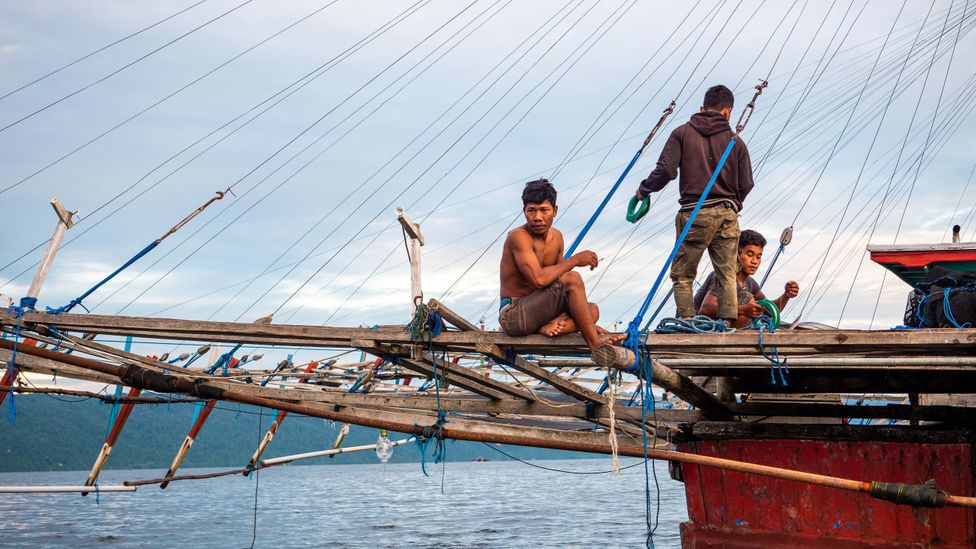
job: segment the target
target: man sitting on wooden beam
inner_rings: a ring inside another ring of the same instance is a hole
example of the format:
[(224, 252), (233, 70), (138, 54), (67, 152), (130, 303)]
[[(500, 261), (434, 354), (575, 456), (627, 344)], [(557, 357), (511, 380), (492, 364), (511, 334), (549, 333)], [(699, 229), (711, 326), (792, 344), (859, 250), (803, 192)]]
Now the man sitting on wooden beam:
[(500, 267), (500, 300), (499, 323), (504, 333), (510, 336), (524, 336), (536, 333), (551, 336), (579, 331), (592, 351), (604, 343), (616, 343), (623, 340), (623, 336), (607, 338), (609, 332), (595, 324), (599, 314), (598, 305), (588, 302), (582, 277), (572, 269), (588, 266), (591, 270), (598, 266), (598, 256), (592, 251), (583, 251), (563, 260), (564, 242), (562, 232), (551, 227), (558, 208), (556, 204), (557, 192), (547, 179), (541, 179), (527, 183), (522, 194), (523, 208), (526, 224), (510, 232), (505, 242)]
[[(767, 311), (757, 301), (767, 299), (756, 280), (752, 277), (758, 270), (761, 263), (763, 250), (768, 241), (755, 230), (743, 230), (738, 241), (738, 263), (739, 267), (736, 278), (737, 290), (738, 317), (732, 326), (739, 328), (746, 326)], [(715, 284), (715, 272), (708, 275), (694, 297), (695, 307), (699, 314), (713, 318), (717, 317), (719, 310)], [(799, 288), (797, 282), (791, 280), (786, 283), (784, 293), (773, 301), (782, 312), (790, 299), (798, 296)]]

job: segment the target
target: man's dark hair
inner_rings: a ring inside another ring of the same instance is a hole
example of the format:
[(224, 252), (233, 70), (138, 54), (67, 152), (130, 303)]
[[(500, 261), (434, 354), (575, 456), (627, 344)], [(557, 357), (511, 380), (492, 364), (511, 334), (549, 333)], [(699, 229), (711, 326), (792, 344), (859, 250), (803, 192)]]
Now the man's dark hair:
[(734, 104), (734, 95), (730, 89), (723, 85), (717, 85), (708, 89), (705, 94), (703, 104), (703, 109), (718, 111), (727, 108), (732, 108)]
[(754, 245), (764, 249), (768, 241), (759, 233), (753, 230), (743, 230), (740, 234), (738, 245), (739, 250), (740, 250), (749, 245)]
[(527, 183), (522, 193), (523, 209), (529, 204), (540, 204), (548, 200), (554, 206), (556, 205), (557, 193), (552, 184), (546, 179), (539, 179)]

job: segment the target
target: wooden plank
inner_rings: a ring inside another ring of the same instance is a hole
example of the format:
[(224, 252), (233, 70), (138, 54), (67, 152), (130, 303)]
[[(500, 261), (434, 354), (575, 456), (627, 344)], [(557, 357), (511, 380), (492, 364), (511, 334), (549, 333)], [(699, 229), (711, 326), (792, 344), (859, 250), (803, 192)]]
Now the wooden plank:
[(478, 327), (461, 316), (436, 299), (433, 298), (428, 301), (428, 308), (432, 311), (437, 313), (448, 323), (462, 331), (481, 331)]
[(769, 439), (783, 438), (796, 439), (841, 440), (869, 440), (899, 442), (937, 443), (972, 443), (974, 434), (971, 430), (942, 426), (924, 426), (920, 427), (892, 426), (816, 425), (703, 421), (695, 424), (691, 429), (684, 432), (684, 436), (694, 439), (707, 440), (740, 438)]
[[(608, 402), (607, 398), (600, 394), (576, 383), (565, 379), (520, 356), (516, 355), (510, 365), (515, 369), (534, 378), (544, 382), (563, 393), (579, 400), (603, 404)], [(488, 344), (481, 344), (477, 346), (478, 352), (497, 359), (506, 360), (506, 354), (499, 346)]]
[[(104, 384), (119, 384), (119, 378), (110, 375), (81, 368), (50, 359), (33, 356), (18, 352), (17, 359), (17, 366), (18, 370), (47, 375), (58, 376)], [(11, 358), (11, 352), (5, 349), (0, 349), (0, 361), (5, 366)]]
[(728, 403), (727, 406), (736, 414), (750, 416), (810, 417), (888, 419), (905, 420), (934, 421), (970, 425), (976, 422), (976, 408), (934, 405), (917, 406), (894, 404), (864, 406), (794, 402), (749, 402), (740, 403)]
[[(236, 337), (238, 341), (248, 343), (274, 341), (316, 346), (348, 346), (351, 339), (373, 339), (386, 343), (409, 343), (409, 334), (403, 331), (297, 325), (275, 325), (181, 320), (177, 319), (89, 315), (32, 313), (24, 316), (24, 323), (48, 324), (71, 330), (121, 335), (134, 333), (163, 334), (168, 338), (191, 339), (205, 341)], [(781, 350), (793, 348), (814, 348), (826, 351), (845, 352), (898, 348), (943, 350), (942, 356), (961, 354), (971, 356), (976, 349), (976, 328), (964, 329), (935, 329), (900, 331), (825, 330), (805, 331), (781, 331), (763, 336), (765, 346), (778, 346)], [(502, 347), (551, 349), (566, 353), (587, 354), (586, 347), (580, 335), (564, 335), (551, 338), (541, 335), (512, 338), (498, 332), (450, 332), (441, 333), (434, 341), (438, 345), (474, 346), (479, 343), (492, 343)], [(758, 351), (758, 337), (756, 332), (740, 331), (730, 334), (650, 334), (646, 344), (656, 353), (706, 351), (713, 349), (738, 349), (742, 351)], [(0, 316), (0, 323), (11, 326), (17, 321), (10, 313)]]

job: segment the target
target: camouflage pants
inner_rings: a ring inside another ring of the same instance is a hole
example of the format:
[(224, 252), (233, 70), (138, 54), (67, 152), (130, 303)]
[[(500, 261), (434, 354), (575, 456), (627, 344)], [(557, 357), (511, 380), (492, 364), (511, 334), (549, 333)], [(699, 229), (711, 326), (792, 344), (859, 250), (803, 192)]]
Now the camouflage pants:
[[(671, 274), (678, 317), (690, 317), (696, 314), (693, 301), (693, 284), (697, 274), (697, 269), (703, 253), (707, 248), (715, 273), (716, 292), (719, 308), (719, 318), (733, 321), (737, 319), (737, 287), (736, 276), (738, 268), (738, 240), (740, 233), (737, 215), (734, 209), (722, 204), (713, 207), (701, 209), (688, 233), (671, 266)], [(676, 234), (680, 235), (690, 216), (690, 210), (676, 214)]]

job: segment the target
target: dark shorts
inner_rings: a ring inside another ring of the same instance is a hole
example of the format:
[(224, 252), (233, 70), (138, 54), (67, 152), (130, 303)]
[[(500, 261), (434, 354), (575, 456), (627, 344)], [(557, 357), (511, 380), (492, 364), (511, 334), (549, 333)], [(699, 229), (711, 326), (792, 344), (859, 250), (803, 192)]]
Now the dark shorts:
[(567, 295), (562, 281), (558, 279), (548, 286), (522, 298), (513, 298), (510, 304), (504, 306), (499, 312), (499, 324), (505, 334), (511, 336), (523, 336), (535, 333), (544, 325), (558, 316), (567, 312)]

